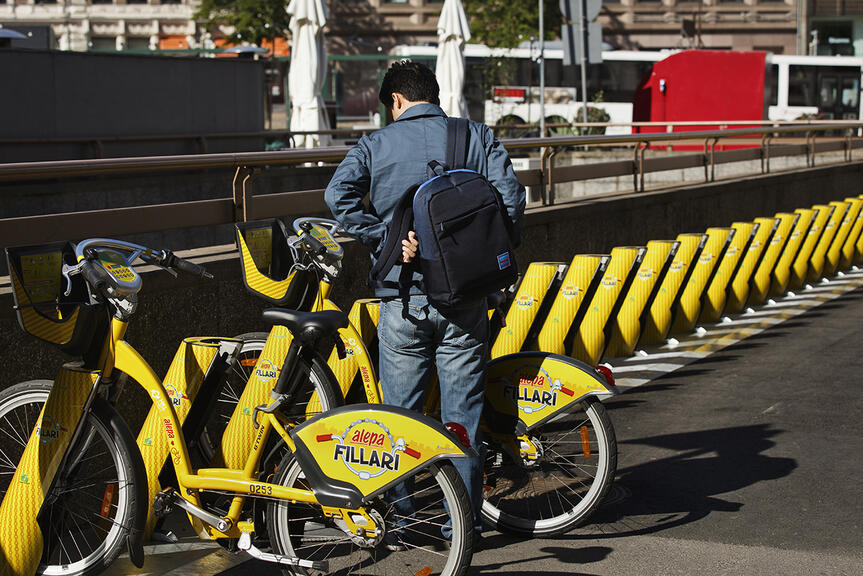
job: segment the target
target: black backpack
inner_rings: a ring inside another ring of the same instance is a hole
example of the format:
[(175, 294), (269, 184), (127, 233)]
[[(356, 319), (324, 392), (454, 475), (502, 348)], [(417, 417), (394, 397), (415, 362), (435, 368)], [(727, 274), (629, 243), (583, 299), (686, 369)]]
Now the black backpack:
[(459, 118), (447, 118), (447, 158), (445, 167), (436, 161), (429, 162), (428, 180), (407, 190), (395, 208), (384, 247), (370, 274), (370, 281), (373, 287), (384, 287), (384, 277), (402, 257), (402, 241), (411, 229), (416, 232), (419, 245), (418, 261), (423, 277), (423, 291), (435, 306), (454, 308), (464, 305), (471, 305), (495, 291), (509, 286), (515, 282), (518, 274), (513, 249), (513, 227), (499, 192), (483, 175), (465, 168), (470, 135), (468, 120)]

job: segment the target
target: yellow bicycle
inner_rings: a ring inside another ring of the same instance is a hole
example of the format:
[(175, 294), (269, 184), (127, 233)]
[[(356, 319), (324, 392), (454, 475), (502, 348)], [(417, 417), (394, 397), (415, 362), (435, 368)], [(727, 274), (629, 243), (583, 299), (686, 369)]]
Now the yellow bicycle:
[[(338, 311), (302, 312), (283, 309), (266, 310), (263, 319), (291, 336), (285, 361), (271, 379), (268, 403), (257, 405), (247, 423), (254, 441), (242, 467), (194, 468), (173, 395), (136, 350), (123, 337), (136, 308), (142, 280), (132, 265), (136, 261), (205, 276), (205, 270), (168, 252), (110, 239), (89, 239), (74, 246), (7, 249), (21, 324), (28, 332), (78, 354), (82, 360), (61, 367), (42, 410), (35, 421), (0, 507), (0, 574), (94, 574), (112, 562), (125, 546), (135, 564), (143, 564), (142, 534), (146, 520), (148, 478), (141, 453), (123, 421), (106, 399), (108, 384), (121, 372), (142, 386), (158, 411), (159, 434), (150, 438), (150, 448), (167, 451), (176, 480), (157, 494), (152, 505), (158, 516), (183, 509), (201, 539), (236, 539), (238, 548), (262, 560), (277, 563), (290, 573), (374, 574), (404, 571), (427, 574), (465, 574), (471, 559), (474, 538), (467, 494), (449, 459), (467, 456), (468, 450), (439, 422), (392, 407), (363, 405), (335, 409), (296, 425), (281, 409), (290, 406), (296, 391), (305, 388), (316, 347), (347, 324), (347, 317)], [(61, 267), (66, 278), (65, 301), (48, 302), (20, 282), (22, 259), (30, 256), (52, 286), (62, 283), (52, 275)], [(265, 502), (271, 552), (260, 551), (255, 544), (255, 523), (247, 505), (253, 501)], [(289, 449), (274, 472), (261, 469), (267, 438), (274, 432)], [(206, 341), (208, 353), (218, 350), (226, 363), (236, 358), (240, 346)], [(389, 488), (402, 483), (412, 488), (408, 502), (388, 499)], [(214, 508), (207, 503), (212, 493), (230, 501), (226, 511)], [(202, 362), (193, 347), (179, 363)], [(413, 534), (393, 544), (391, 533)]]
[[(486, 397), (482, 426), (485, 433), (485, 483), (482, 519), (499, 530), (530, 536), (548, 536), (565, 532), (584, 523), (600, 506), (613, 481), (617, 462), (617, 448), (613, 425), (600, 399), (616, 393), (611, 376), (572, 358), (537, 351), (512, 354), (491, 360), (488, 366)], [(328, 219), (307, 217), (294, 220), (291, 235), (279, 219), (237, 224), (237, 242), (243, 267), (243, 277), (249, 291), (273, 305), (301, 293), (315, 309), (339, 310), (328, 298), (341, 273), (343, 252), (337, 240), (343, 233), (338, 222)], [(345, 397), (348, 402), (380, 403), (381, 398), (374, 360), (368, 345), (374, 341), (374, 326), (360, 308), (363, 304), (374, 310), (375, 302), (356, 303), (350, 314), (352, 323), (338, 332), (345, 352), (329, 351), (328, 363), (340, 386), (332, 394)], [(244, 340), (243, 349), (252, 359), (256, 351), (267, 358), (271, 335), (262, 333), (237, 336)], [(262, 394), (250, 378), (246, 390), (233, 390), (237, 398)], [(436, 414), (436, 391), (427, 394), (426, 413)], [(230, 432), (222, 444), (234, 445)], [(237, 419), (242, 403), (233, 414)]]

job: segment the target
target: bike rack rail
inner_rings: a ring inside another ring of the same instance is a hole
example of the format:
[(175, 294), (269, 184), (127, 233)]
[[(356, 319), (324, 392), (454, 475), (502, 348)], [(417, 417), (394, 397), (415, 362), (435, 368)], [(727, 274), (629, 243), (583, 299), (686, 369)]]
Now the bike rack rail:
[[(105, 234), (131, 234), (201, 226), (211, 226), (275, 216), (293, 216), (326, 211), (322, 189), (304, 190), (254, 195), (254, 181), (262, 172), (272, 167), (332, 164), (343, 160), (349, 146), (281, 151), (146, 157), (0, 164), (0, 183), (105, 177), (110, 175), (155, 174), (170, 176), (181, 172), (229, 169), (233, 172), (232, 195), (226, 198), (39, 215), (0, 219), (0, 246), (29, 243), (86, 236), (94, 228)], [(702, 131), (509, 139), (501, 141), (509, 151), (541, 150), (541, 169), (518, 171), (520, 181), (541, 191), (541, 206), (556, 205), (555, 186), (561, 183), (629, 175), (633, 177), (633, 192), (645, 191), (645, 176), (650, 173), (703, 166), (706, 182), (716, 181), (716, 164), (760, 159), (762, 173), (769, 173), (771, 158), (806, 154), (807, 166), (813, 166), (818, 153), (843, 150), (845, 162), (853, 162), (853, 149), (863, 147), (863, 122), (834, 123)], [(568, 147), (633, 147), (634, 155), (632, 161), (618, 160), (571, 166), (555, 166), (555, 158)], [(702, 152), (647, 158), (649, 148), (674, 144), (704, 148)], [(839, 131), (841, 136), (829, 137), (823, 133)], [(781, 143), (780, 138), (789, 136), (797, 137)]]

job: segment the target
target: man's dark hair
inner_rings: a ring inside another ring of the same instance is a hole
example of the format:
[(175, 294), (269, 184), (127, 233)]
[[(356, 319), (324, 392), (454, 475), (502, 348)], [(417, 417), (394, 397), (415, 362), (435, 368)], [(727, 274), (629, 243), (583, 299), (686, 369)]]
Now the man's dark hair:
[(393, 107), (393, 93), (398, 92), (404, 95), (406, 99), (412, 102), (428, 102), (439, 105), (439, 86), (433, 71), (422, 63), (404, 60), (393, 63), (386, 73), (380, 88), (379, 99), (388, 110)]

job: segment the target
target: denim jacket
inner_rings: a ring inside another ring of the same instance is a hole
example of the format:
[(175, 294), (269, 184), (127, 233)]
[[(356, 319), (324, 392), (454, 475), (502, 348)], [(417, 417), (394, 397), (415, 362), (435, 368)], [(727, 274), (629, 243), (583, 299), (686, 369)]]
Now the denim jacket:
[[(446, 115), (438, 105), (423, 103), (408, 108), (393, 124), (363, 137), (348, 153), (337, 169), (325, 192), (325, 200), (334, 216), (351, 236), (355, 237), (371, 250), (373, 262), (383, 248), (395, 205), (409, 187), (427, 180), (427, 164), (434, 159), (444, 164), (446, 157)], [(500, 192), (516, 231), (520, 232), (525, 205), (525, 189), (517, 180), (508, 155), (489, 127), (480, 123), (470, 122), (470, 140), (466, 167), (484, 175)], [(411, 293), (420, 293), (421, 274), (412, 266)], [(402, 273), (402, 265), (395, 265), (386, 278), (395, 284)], [(399, 295), (396, 288), (378, 288), (375, 295), (382, 297)], [(363, 201), (368, 194), (369, 200), (367, 208)]]

